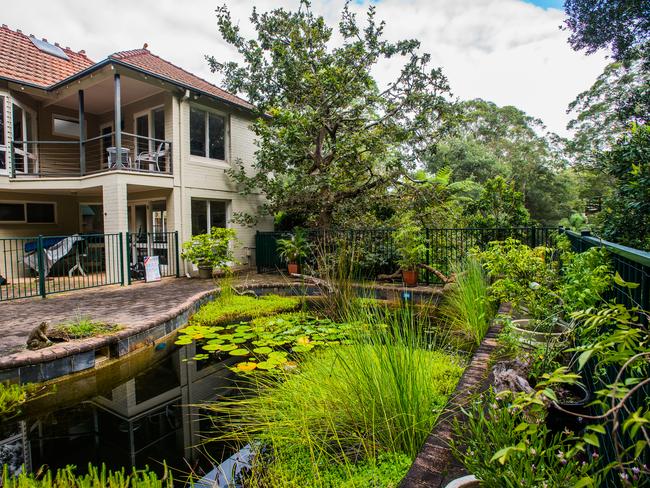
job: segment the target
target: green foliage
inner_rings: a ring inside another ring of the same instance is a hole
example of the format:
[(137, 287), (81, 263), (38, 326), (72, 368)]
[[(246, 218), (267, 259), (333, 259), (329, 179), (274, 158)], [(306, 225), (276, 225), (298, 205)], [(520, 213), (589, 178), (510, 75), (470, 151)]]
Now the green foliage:
[(80, 316), (69, 322), (66, 322), (56, 326), (53, 331), (56, 335), (71, 339), (77, 339), (112, 333), (118, 330), (120, 327), (114, 324), (108, 324), (98, 321), (96, 321), (89, 317), (84, 316)]
[(246, 485), (252, 488), (273, 486), (291, 488), (354, 488), (358, 487), (379, 488), (397, 488), (413, 462), (410, 456), (399, 453), (382, 453), (376, 458), (363, 459), (355, 463), (348, 461), (334, 463), (327, 457), (301, 447), (295, 448), (288, 444), (281, 447), (274, 447), (272, 452), (267, 455), (274, 460), (268, 463), (263, 463), (259, 470), (264, 473), (254, 473)]
[(606, 171), (615, 178), (616, 183), (612, 196), (605, 201), (601, 219), (600, 235), (604, 238), (621, 244), (644, 250), (650, 250), (650, 125), (639, 125), (633, 127), (629, 135), (620, 140), (612, 149), (603, 155), (603, 163)]
[(227, 270), (230, 264), (236, 264), (231, 244), (238, 242), (235, 230), (230, 228), (224, 228), (212, 227), (210, 233), (193, 236), (191, 240), (184, 243), (181, 257), (188, 260), (200, 267), (208, 267), (211, 269)]
[(625, 59), (634, 51), (650, 41), (650, 17), (647, 4), (644, 0), (610, 0), (603, 2), (596, 2), (589, 0), (566, 0), (564, 6), (567, 17), (564, 24), (571, 32), (569, 42), (574, 50), (585, 50), (589, 55), (601, 49), (611, 49), (616, 59)]
[(530, 221), (530, 215), (524, 204), (524, 194), (515, 189), (514, 183), (509, 183), (500, 175), (485, 182), (483, 191), (477, 200), (467, 205), (465, 212), (469, 219), (471, 226), (488, 228), (501, 227), (516, 227), (528, 225)]
[(307, 239), (304, 229), (297, 227), (289, 237), (285, 239), (277, 239), (277, 245), (278, 255), (283, 259), (291, 263), (297, 263), (309, 255), (310, 245)]
[[(255, 441), (266, 447), (268, 453), (256, 474), (259, 486), (339, 486), (330, 477), (332, 472), (340, 472), (349, 485), (367, 466), (382, 465), (383, 453), (399, 455), (395, 459), (400, 460), (405, 454), (411, 461), (418, 452), (462, 373), (463, 365), (457, 357), (433, 349), (418, 317), (411, 308), (390, 309), (364, 302), (363, 306), (347, 308), (349, 323), (358, 324), (351, 332), (352, 344), (325, 348), (301, 359), (295, 369), (275, 375), (252, 374), (250, 390), (241, 398), (227, 400), (210, 406), (221, 426), (219, 438), (243, 443)], [(399, 473), (403, 473), (408, 463), (400, 461), (380, 476), (374, 468), (368, 474), (372, 486), (392, 486)], [(295, 460), (306, 453), (300, 462)]]
[(193, 359), (204, 359), (206, 354), (228, 355), (246, 358), (246, 362), (241, 362), (232, 369), (237, 372), (245, 373), (255, 370), (275, 370), (294, 366), (293, 358), (297, 355), (309, 352), (315, 348), (349, 343), (349, 335), (352, 325), (348, 324), (337, 324), (329, 319), (318, 318), (303, 312), (273, 315), (269, 317), (260, 317), (248, 323), (219, 326), (191, 325), (181, 330), (176, 345), (185, 345), (195, 341), (204, 352)]
[(164, 477), (160, 478), (146, 468), (142, 470), (133, 469), (130, 473), (123, 469), (119, 471), (109, 471), (103, 463), (101, 467), (88, 466), (88, 473), (83, 475), (75, 474), (76, 469), (73, 465), (60, 469), (55, 472), (48, 470), (35, 473), (21, 473), (15, 477), (10, 477), (8, 473), (8, 467), (4, 466), (1, 485), (5, 488), (128, 488), (173, 488), (173, 482), (171, 474), (165, 469)]
[(422, 227), (414, 222), (412, 214), (406, 214), (401, 218), (397, 228), (392, 234), (393, 241), (398, 255), (397, 263), (404, 270), (415, 270), (422, 263), (426, 249)]
[[(209, 58), (211, 68), (223, 75), (226, 89), (234, 93), (243, 93), (260, 111), (252, 127), (259, 141), (253, 171), (246, 171), (241, 161), (229, 174), (244, 193), (263, 191), (267, 200), (261, 211), (272, 214), (282, 210), (306, 216), (310, 222), (325, 227), (330, 226), (335, 213), (341, 206), (369, 203), (374, 192), (381, 194), (403, 174), (407, 165), (413, 166), (427, 149), (439, 122), (439, 113), (447, 109), (448, 85), (440, 70), (429, 68), (430, 55), (420, 54), (417, 40), (388, 41), (384, 35), (384, 24), (376, 21), (374, 6), (369, 7), (365, 25), (360, 25), (349, 7), (345, 5), (336, 28), (328, 26), (324, 18), (314, 14), (308, 1), (302, 0), (298, 9), (290, 11), (280, 8), (262, 14), (254, 10), (250, 18), (255, 34), (254, 38), (246, 39), (226, 7), (217, 9), (219, 30), (225, 41), (236, 49), (242, 60), (241, 64)], [(399, 73), (380, 90), (372, 74), (378, 63), (386, 59), (399, 64)]]
[(613, 280), (613, 274), (607, 251), (600, 248), (592, 248), (584, 252), (578, 254), (567, 251), (562, 252), (562, 268), (561, 283), (559, 287), (559, 294), (562, 299), (565, 311), (569, 313), (590, 308), (603, 300), (603, 293), (611, 287)]
[(461, 333), (465, 339), (478, 346), (487, 332), (495, 309), (488, 296), (488, 287), (487, 276), (480, 263), (475, 257), (469, 257), (463, 262), (452, 266), (452, 272), (457, 276), (457, 280), (452, 289), (444, 295), (444, 300), (441, 312), (453, 329)]
[(589, 230), (588, 219), (584, 213), (574, 212), (567, 218), (560, 220), (559, 225), (569, 229), (575, 232), (579, 232), (583, 230)]
[(463, 421), (455, 420), (453, 449), (456, 456), (468, 471), (481, 480), (481, 486), (488, 488), (512, 488), (524, 486), (544, 486), (562, 488), (570, 488), (578, 486), (597, 487), (597, 481), (593, 479), (590, 472), (592, 464), (580, 462), (579, 451), (574, 448), (576, 437), (564, 434), (551, 434), (543, 422), (543, 417), (531, 417), (531, 411), (525, 412), (519, 405), (497, 398), (491, 390), (472, 403), (466, 411), (466, 417)]
[(20, 414), (21, 406), (31, 397), (32, 397), (38, 388), (36, 385), (28, 384), (24, 385), (12, 384), (4, 382), (0, 382), (0, 420), (5, 421)]
[(256, 297), (228, 294), (222, 296), (202, 306), (197, 313), (190, 318), (190, 325), (209, 326), (222, 325), (226, 322), (245, 320), (297, 309), (302, 304), (302, 299), (298, 297), (287, 297), (275, 295), (268, 295)]

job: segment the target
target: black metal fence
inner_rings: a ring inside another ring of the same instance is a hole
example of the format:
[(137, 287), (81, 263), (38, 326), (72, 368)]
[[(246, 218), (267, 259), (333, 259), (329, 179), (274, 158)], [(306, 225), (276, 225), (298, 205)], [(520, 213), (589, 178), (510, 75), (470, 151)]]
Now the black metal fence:
[(144, 279), (144, 260), (146, 256), (158, 256), (160, 277), (180, 275), (178, 232), (140, 234), (122, 233), (0, 238), (0, 302), (9, 300), (47, 295), (108, 285), (126, 284), (136, 280)]
[[(484, 248), (487, 243), (512, 237), (532, 246), (552, 246), (552, 237), (558, 233), (558, 228), (526, 227), (516, 228), (435, 228), (422, 230), (426, 250), (422, 261), (448, 275), (452, 264), (463, 258), (472, 247)], [(396, 272), (398, 255), (393, 240), (393, 229), (366, 229), (344, 230), (339, 229), (326, 231), (318, 230), (310, 230), (305, 233), (312, 246), (312, 255), (322, 249), (345, 248), (354, 252), (358, 277), (365, 279), (374, 279), (380, 274), (388, 274)], [(275, 272), (283, 269), (286, 265), (277, 253), (277, 240), (289, 236), (286, 232), (257, 232), (256, 237), (256, 263), (258, 272)], [(421, 282), (428, 284), (439, 283), (439, 279), (427, 270), (421, 270), (419, 278)]]

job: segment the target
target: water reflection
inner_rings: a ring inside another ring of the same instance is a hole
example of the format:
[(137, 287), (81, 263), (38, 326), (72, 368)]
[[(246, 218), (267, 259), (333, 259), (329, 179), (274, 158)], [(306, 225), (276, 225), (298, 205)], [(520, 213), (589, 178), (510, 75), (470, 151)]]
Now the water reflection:
[(170, 344), (171, 350), (152, 347), (111, 366), (58, 385), (56, 393), (29, 406), (24, 419), (1, 427), (0, 436), (0, 462), (8, 464), (13, 472), (23, 463), (30, 471), (45, 465), (53, 469), (71, 464), (84, 468), (89, 462), (95, 464), (103, 463), (113, 469), (147, 466), (161, 472), (163, 463), (186, 474), (191, 469), (198, 473), (209, 471), (214, 463), (230, 454), (224, 446), (214, 443), (205, 446), (203, 442), (211, 426), (196, 404), (217, 399), (232, 392), (234, 375), (227, 367), (235, 358), (222, 362), (203, 362), (185, 361), (195, 355), (195, 345), (178, 348)]

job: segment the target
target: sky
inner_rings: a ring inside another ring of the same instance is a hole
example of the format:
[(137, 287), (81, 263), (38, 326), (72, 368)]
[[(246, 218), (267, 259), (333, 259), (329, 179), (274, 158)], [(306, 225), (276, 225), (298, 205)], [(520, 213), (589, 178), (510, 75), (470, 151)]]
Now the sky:
[[(414, 38), (420, 40), (422, 51), (431, 53), (433, 65), (441, 67), (448, 79), (454, 96), (460, 99), (482, 98), (503, 105), (513, 105), (542, 120), (550, 130), (565, 136), (570, 116), (566, 114), (567, 105), (582, 91), (588, 89), (607, 63), (604, 52), (589, 56), (573, 51), (566, 42), (568, 33), (559, 29), (564, 17), (561, 0), (372, 0), (379, 18), (386, 21), (386, 35), (391, 40)], [(254, 34), (248, 19), (253, 6), (264, 12), (280, 6), (295, 8), (299, 0), (185, 0), (114, 0), (107, 2), (80, 0), (23, 0), (4, 4), (0, 22), (28, 34), (78, 50), (84, 49), (93, 61), (100, 61), (114, 51), (141, 48), (146, 42), (152, 52), (216, 84), (220, 81), (209, 69), (203, 55), (210, 54), (221, 60), (237, 60), (237, 53), (220, 38), (216, 23), (215, 8), (226, 2), (245, 36)], [(344, 0), (312, 0), (313, 8), (332, 25), (337, 24)], [(379, 67), (375, 74), (381, 85), (395, 76), (399, 67), (393, 62)], [(369, 0), (356, 0), (351, 8), (359, 13), (361, 22)]]

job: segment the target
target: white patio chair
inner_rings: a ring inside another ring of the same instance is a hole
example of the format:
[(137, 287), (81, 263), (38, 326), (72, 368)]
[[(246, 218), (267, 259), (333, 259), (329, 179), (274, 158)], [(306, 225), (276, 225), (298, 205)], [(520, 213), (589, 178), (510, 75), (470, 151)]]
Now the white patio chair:
[(148, 170), (152, 171), (154, 167), (157, 172), (161, 172), (160, 164), (165, 158), (167, 154), (166, 143), (162, 141), (154, 152), (148, 151), (139, 153), (136, 159), (135, 163), (136, 169), (142, 169), (143, 163), (148, 164)]

